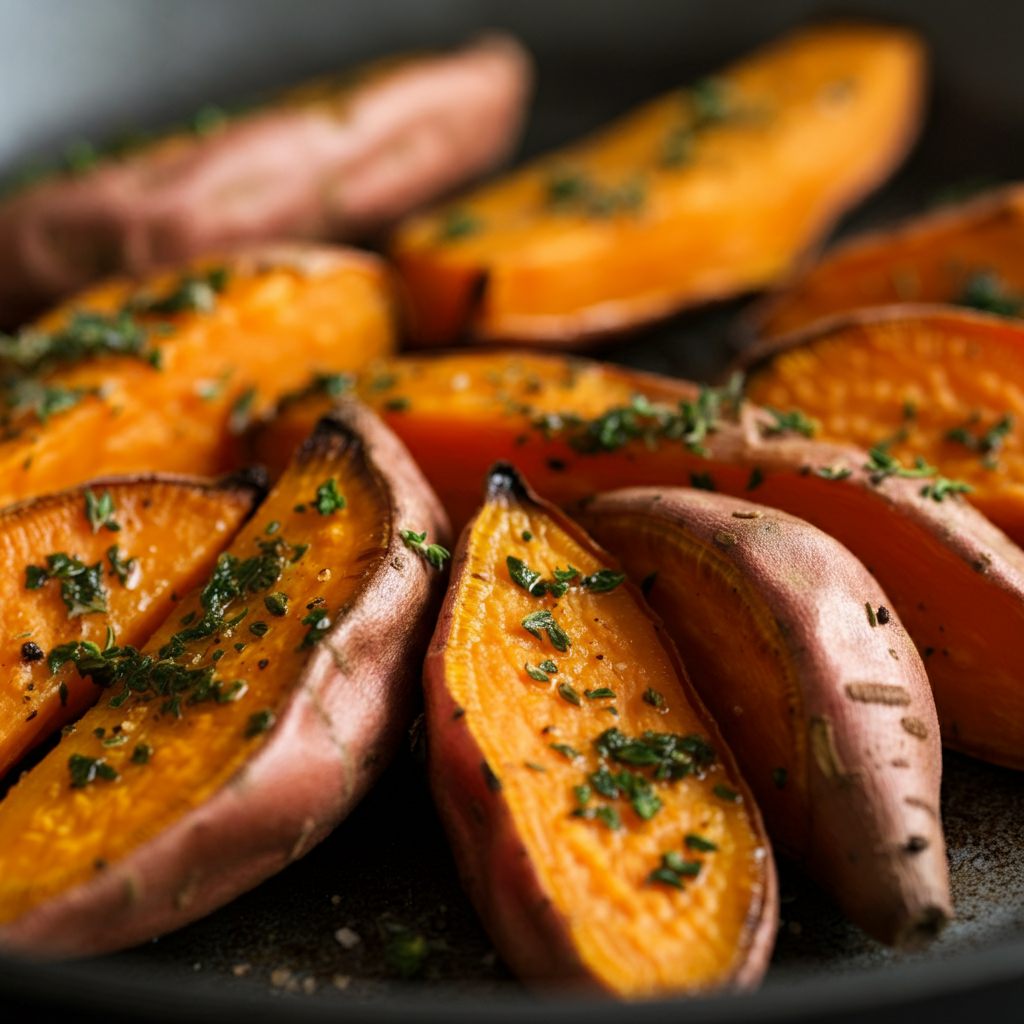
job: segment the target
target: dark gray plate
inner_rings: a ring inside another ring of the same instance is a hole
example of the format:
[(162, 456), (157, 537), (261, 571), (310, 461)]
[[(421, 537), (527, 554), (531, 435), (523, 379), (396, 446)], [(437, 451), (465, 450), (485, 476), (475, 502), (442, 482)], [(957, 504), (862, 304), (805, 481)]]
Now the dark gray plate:
[[(647, 96), (691, 79), (822, 7), (814, 2), (686, 3), (672, 0), (471, 2), (464, 0), (359, 3), (87, 0), (0, 1), (0, 168), (75, 135), (100, 136), (130, 124), (157, 125), (211, 100), (224, 101), (395, 48), (452, 43), (481, 26), (501, 24), (520, 32), (539, 58), (539, 90), (523, 153), (539, 152), (601, 123)], [(415, 754), (404, 750), (373, 793), (326, 842), (288, 870), (201, 922), (138, 949), (73, 965), (47, 966), (0, 960), (0, 1021), (73, 1013), (76, 1021), (466, 1020), (621, 1020), (622, 1007), (527, 996), (496, 956), (461, 890)], [(1020, 1020), (1024, 998), (1024, 792), (1021, 776), (952, 754), (946, 756), (943, 803), (957, 919), (927, 952), (899, 957), (860, 933), (798, 870), (781, 863), (783, 924), (765, 987), (755, 996), (631, 1007), (630, 1020), (740, 1021), (800, 1019), (933, 1021), (985, 1015), (989, 1021)], [(923, 208), (943, 186), (979, 175), (1000, 180), (1024, 174), (1024, 78), (1018, 75), (1024, 4), (860, 3), (843, 9), (913, 21), (929, 35), (938, 61), (932, 108), (924, 138), (903, 171), (842, 226), (848, 231)], [(731, 354), (738, 301), (678, 319), (607, 348), (606, 357), (647, 369), (706, 380), (717, 378)], [(389, 941), (401, 927), (425, 936), (431, 949), (417, 978), (402, 981), (387, 955)], [(343, 927), (360, 937), (348, 950), (334, 936)]]

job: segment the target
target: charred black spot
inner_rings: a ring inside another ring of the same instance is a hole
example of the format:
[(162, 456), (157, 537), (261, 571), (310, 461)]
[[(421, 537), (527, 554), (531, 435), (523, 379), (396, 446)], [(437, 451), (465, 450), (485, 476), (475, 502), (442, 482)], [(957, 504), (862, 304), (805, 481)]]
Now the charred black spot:
[(888, 609), (884, 606), (879, 606), (876, 615), (878, 623), (883, 625), (888, 623), (891, 617)]
[(464, 709), (460, 707), (456, 707), (456, 708), (452, 715), (452, 721), (457, 720), (465, 715)]
[(545, 461), (548, 468), (555, 472), (563, 472), (566, 468), (566, 464), (563, 459), (555, 458), (550, 458)]
[(488, 787), (491, 791), (496, 793), (501, 791), (503, 785), (485, 760), (481, 764), (481, 771)]
[(494, 464), (488, 471), (485, 488), (485, 500), (489, 502), (506, 500), (510, 499), (518, 503), (531, 502), (531, 496), (524, 481), (515, 467), (509, 463), (502, 461)]
[(926, 838), (919, 836), (910, 836), (904, 848), (906, 852), (911, 854), (918, 853), (924, 850), (928, 847), (929, 843)]
[(36, 643), (29, 641), (23, 644), (21, 648), (21, 656), (23, 661), (28, 662), (36, 662), (44, 659), (44, 652)]

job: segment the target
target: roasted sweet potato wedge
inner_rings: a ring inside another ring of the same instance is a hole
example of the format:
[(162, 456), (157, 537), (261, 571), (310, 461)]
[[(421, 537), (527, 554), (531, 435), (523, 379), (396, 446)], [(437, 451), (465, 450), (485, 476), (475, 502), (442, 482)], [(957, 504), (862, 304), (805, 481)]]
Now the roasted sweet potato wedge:
[(1021, 256), (1024, 233), (1024, 186), (1012, 185), (904, 222), (895, 228), (869, 233), (835, 247), (755, 308), (747, 323), (751, 332), (765, 338), (792, 332), (823, 317), (854, 309), (898, 303), (953, 303), (1007, 316), (1024, 313), (1024, 260)]
[(573, 511), (576, 518), (642, 588), (684, 658), (697, 692), (715, 718), (758, 802), (776, 847), (803, 862), (853, 920), (878, 939), (897, 946), (916, 947), (933, 938), (952, 914), (939, 799), (942, 759), (937, 717), (928, 680), (921, 658), (878, 583), (846, 548), (815, 527), (783, 512), (729, 496), (682, 488), (635, 488), (596, 496)]
[[(1024, 659), (1024, 553), (957, 493), (951, 481), (928, 470), (914, 469), (883, 453), (807, 438), (813, 426), (790, 410), (771, 413), (744, 402), (738, 412), (735, 393), (581, 359), (517, 353), (471, 354), (397, 359), (356, 381), (357, 390), (379, 408), (418, 461), (456, 523), (466, 522), (473, 491), (493, 458), (513, 459), (545, 498), (566, 505), (608, 488), (654, 485), (692, 486), (752, 498), (810, 521), (849, 548), (877, 578), (924, 659), (933, 688), (945, 744), (1009, 767), (1024, 768), (1024, 690), (1018, 684)], [(322, 389), (283, 406), (280, 422), (253, 435), (259, 459), (278, 467), (331, 401)]]
[(890, 307), (839, 315), (787, 336), (769, 340), (751, 349), (742, 361), (749, 373), (746, 393), (755, 403), (782, 409), (798, 408), (818, 422), (821, 438), (878, 448), (908, 463), (919, 457), (963, 486), (967, 499), (1020, 545), (1024, 540), (1024, 323), (946, 307)]
[(15, 337), (0, 340), (0, 505), (61, 489), (103, 474), (162, 471), (213, 474), (229, 462), (234, 434), (283, 393), (304, 383), (310, 375), (360, 367), (394, 348), (390, 293), (382, 263), (366, 253), (325, 247), (278, 246), (227, 259), (208, 260), (182, 271), (162, 274), (140, 286), (118, 279), (78, 297)]
[(0, 202), (0, 325), (8, 327), (97, 278), (120, 271), (138, 275), (232, 245), (284, 238), (352, 238), (377, 228), (496, 165), (516, 142), (530, 88), (531, 62), (522, 47), (509, 35), (495, 33), (453, 53), (395, 58), (295, 87), (268, 103), (230, 116), (220, 108), (203, 107), (189, 127), (148, 143), (100, 154), (79, 143), (70, 153), (70, 168), (17, 189)]
[(321, 423), (252, 520), (218, 561), (206, 584), (183, 599), (141, 652), (122, 646), (96, 660), (82, 649), (77, 664), (109, 686), (106, 696), (0, 802), (0, 949), (46, 956), (78, 955), (126, 947), (196, 919), (251, 887), (309, 850), (356, 804), (386, 764), (405, 727), (446, 579), (437, 550), (416, 541), (446, 542), (447, 524), (439, 504), (399, 441), (367, 410), (352, 406)]
[(577, 345), (660, 318), (686, 307), (765, 286), (790, 272), (798, 258), (830, 229), (838, 216), (888, 175), (916, 136), (920, 113), (924, 58), (920, 40), (908, 31), (875, 25), (847, 23), (800, 29), (710, 78), (650, 102), (591, 137), (546, 156), (439, 209), (414, 217), (399, 227), (390, 250), (403, 276), (410, 301), (413, 338), (422, 345), (446, 344), (466, 336), (469, 341)]
[(528, 491), (511, 465), (499, 464), (490, 472), (484, 506), (460, 539), (451, 584), (424, 668), (431, 787), (467, 890), (503, 959), (526, 981), (601, 991), (628, 998), (756, 986), (766, 968), (778, 922), (774, 865), (759, 813), (718, 731), (693, 689), (670, 639), (611, 559), (575, 523)]
[(213, 482), (193, 478), (111, 479), (15, 505), (0, 512), (0, 543), (5, 571), (0, 577), (0, 668), (5, 678), (0, 694), (0, 779), (35, 744), (78, 716), (98, 698), (101, 690), (69, 664), (60, 665), (62, 644), (87, 642), (98, 656), (103, 646), (142, 644), (174, 609), (179, 598), (202, 581), (262, 496), (261, 488), (239, 477)]

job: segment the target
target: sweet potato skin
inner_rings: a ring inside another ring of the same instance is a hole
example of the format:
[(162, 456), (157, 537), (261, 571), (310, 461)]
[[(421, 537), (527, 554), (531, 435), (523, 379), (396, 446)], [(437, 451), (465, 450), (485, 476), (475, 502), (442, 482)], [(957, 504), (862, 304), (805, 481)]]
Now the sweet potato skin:
[(324, 639), (317, 643), (268, 737), (229, 783), (173, 824), (88, 880), (0, 927), (0, 949), (47, 958), (93, 954), (123, 948), (184, 925), (217, 908), (295, 860), (328, 834), (361, 798), (386, 765), (402, 735), (411, 709), (420, 665), (446, 577), (406, 548), (398, 529), (409, 523), (444, 542), (448, 527), (441, 507), (402, 445), (371, 412), (353, 403), (338, 411), (325, 429), (362, 440), (373, 474), (383, 486), (391, 510), (384, 555), (361, 584), (357, 600), (339, 616)]
[[(909, 464), (919, 456), (948, 478), (962, 481), (973, 489), (965, 498), (1019, 544), (1024, 543), (1024, 407), (1020, 385), (1024, 380), (1024, 325), (1019, 321), (947, 306), (901, 305), (860, 310), (828, 317), (791, 334), (765, 340), (746, 351), (736, 365), (748, 373), (746, 392), (755, 403), (780, 408), (798, 407), (820, 423), (819, 437), (869, 448), (884, 443), (887, 452)], [(986, 432), (995, 428), (996, 434), (986, 441)]]
[[(263, 495), (262, 488), (237, 476), (220, 481), (166, 476), (100, 479), (78, 488), (15, 505), (0, 511), (0, 546), (9, 572), (0, 583), (0, 669), (7, 679), (0, 697), (0, 778), (33, 746), (81, 714), (102, 692), (69, 663), (53, 674), (40, 653), (36, 662), (26, 660), (22, 645), (27, 636), (40, 652), (49, 652), (62, 643), (85, 638), (104, 647), (107, 627), (113, 629), (118, 643), (139, 646), (172, 611), (178, 594), (186, 593), (207, 577), (219, 552), (228, 544)], [(33, 591), (26, 589), (26, 566), (46, 567), (48, 555), (60, 550), (90, 565), (101, 561), (108, 611), (70, 618), (59, 595), (60, 585), (54, 580)], [(98, 498), (111, 495), (116, 532), (98, 523), (95, 532), (86, 517), (86, 491)], [(122, 565), (133, 564), (123, 584), (118, 579), (107, 552), (115, 543)]]
[[(907, 31), (849, 23), (801, 29), (725, 69), (712, 82), (653, 100), (596, 135), (547, 156), (436, 211), (414, 216), (398, 228), (391, 250), (410, 296), (412, 336), (419, 345), (441, 345), (465, 338), (472, 342), (580, 346), (695, 305), (764, 286), (788, 273), (801, 254), (826, 233), (838, 216), (889, 174), (913, 141), (920, 117), (924, 57), (920, 42)], [(724, 97), (700, 99), (707, 88), (720, 90)]]
[[(492, 771), (468, 724), (469, 713), (455, 703), (447, 678), (446, 655), (459, 602), (461, 584), (470, 572), (471, 523), (463, 531), (453, 559), (452, 578), (423, 669), (428, 743), (428, 767), (435, 803), (447, 831), (463, 883), (499, 952), (516, 973), (527, 982), (542, 987), (624, 996), (656, 995), (657, 991), (620, 992), (585, 963), (573, 940), (568, 921), (541, 880), (527, 849), (499, 780)], [(743, 989), (757, 987), (768, 965), (777, 927), (778, 897), (774, 866), (765, 837), (761, 861), (760, 898), (753, 898), (742, 941), (729, 971), (705, 980), (694, 992), (724, 987)], [(757, 836), (764, 836), (760, 814), (721, 734), (697, 696), (673, 645), (631, 584), (624, 583), (655, 625), (657, 639), (673, 667), (688, 704), (718, 752), (727, 778), (734, 781)], [(525, 509), (533, 505), (605, 565), (615, 564), (573, 521), (528, 490), (510, 465), (499, 463), (492, 469), (490, 501), (502, 500), (492, 484), (496, 477), (511, 477)]]
[(992, 191), (971, 200), (904, 221), (895, 227), (867, 233), (831, 248), (817, 261), (803, 267), (754, 308), (746, 319), (744, 334), (765, 339), (790, 334), (821, 318), (860, 308), (907, 303), (952, 303), (964, 301), (973, 274), (994, 274), (997, 282), (1011, 295), (1024, 296), (1024, 267), (1020, 260), (1020, 240), (1024, 231), (1024, 186), (1017, 184)]
[(191, 136), (178, 134), (81, 174), (51, 178), (17, 192), (0, 206), (0, 325), (8, 327), (96, 278), (117, 272), (139, 275), (227, 247), (281, 238), (349, 239), (363, 235), (493, 166), (505, 156), (518, 136), (531, 81), (529, 56), (511, 36), (496, 33), (454, 53), (389, 61), (331, 80), (300, 85), (269, 106), (231, 120), (209, 133)]
[[(747, 403), (738, 417), (725, 416), (699, 443), (706, 453), (689, 449), (681, 440), (633, 438), (581, 450), (575, 441), (594, 439), (587, 431), (600, 423), (610, 428), (638, 394), (669, 407), (699, 400), (700, 389), (691, 383), (591, 361), (528, 353), (461, 353), (435, 357), (404, 357), (357, 381), (356, 388), (377, 408), (409, 447), (458, 527), (473, 513), (478, 488), (493, 458), (513, 460), (545, 498), (566, 506), (600, 491), (631, 486), (703, 486), (785, 510), (836, 537), (876, 575), (924, 659), (933, 688), (945, 745), (1008, 767), (1024, 768), (1024, 696), (1017, 682), (1024, 659), (1024, 555), (1005, 535), (955, 494), (938, 502), (920, 493), (929, 481), (876, 475), (864, 450), (779, 430), (775, 418)], [(280, 431), (254, 434), (254, 449), (270, 468), (281, 465), (330, 399), (315, 395), (282, 408)]]
[[(573, 511), (578, 521), (619, 559), (634, 581), (655, 576), (647, 596), (690, 666), (695, 687), (716, 718), (758, 800), (776, 844), (803, 862), (857, 924), (885, 943), (909, 947), (924, 944), (953, 916), (939, 807), (942, 760), (937, 718), (928, 679), (919, 655), (878, 583), (839, 542), (794, 516), (732, 497), (681, 488), (634, 488), (598, 495)], [(743, 588), (742, 604), (751, 599), (749, 621), (719, 605), (718, 617), (706, 607), (715, 600), (706, 577), (723, 579), (721, 590)], [(772, 623), (762, 638), (775, 669), (771, 692), (747, 677), (757, 659), (757, 623)], [(781, 787), (772, 773), (779, 768), (768, 745), (792, 732)], [(798, 692), (784, 693), (790, 666)], [(740, 644), (739, 662), (726, 651)], [(879, 607), (887, 608), (883, 623), (876, 618)], [(798, 795), (799, 810), (789, 802)]]
[(78, 402), (43, 419), (32, 407), (11, 408), (9, 394), (0, 393), (0, 407), (9, 417), (0, 446), (0, 505), (55, 491), (94, 477), (152, 471), (216, 474), (232, 462), (236, 431), (271, 407), (279, 395), (307, 381), (311, 373), (332, 373), (361, 366), (392, 351), (395, 343), (390, 279), (382, 262), (365, 252), (325, 246), (283, 244), (265, 246), (232, 256), (207, 258), (176, 272), (156, 275), (140, 285), (118, 278), (75, 298), (40, 320), (33, 329), (44, 334), (61, 331), (80, 312), (110, 315), (138, 298), (163, 298), (191, 275), (225, 270), (227, 281), (211, 308), (168, 314), (138, 314), (134, 321), (147, 331), (149, 349), (161, 358), (160, 368), (134, 355), (105, 353), (43, 366), (29, 381), (54, 391), (81, 395)]

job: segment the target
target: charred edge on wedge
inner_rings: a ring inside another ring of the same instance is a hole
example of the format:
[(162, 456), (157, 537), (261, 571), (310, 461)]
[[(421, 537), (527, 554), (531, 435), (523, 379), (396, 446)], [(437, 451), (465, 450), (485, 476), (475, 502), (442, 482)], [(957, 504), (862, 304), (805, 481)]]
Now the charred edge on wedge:
[(254, 509), (265, 500), (270, 488), (270, 477), (267, 468), (259, 464), (252, 464), (217, 478), (214, 489), (227, 491), (240, 490), (252, 492), (254, 499)]
[(303, 443), (296, 456), (296, 460), (301, 466), (314, 460), (327, 459), (336, 459), (350, 451), (354, 454), (363, 452), (363, 441), (359, 434), (337, 414), (332, 413), (321, 418), (312, 433)]
[(532, 497), (523, 479), (516, 468), (508, 462), (500, 461), (491, 466), (487, 474), (485, 489), (485, 502), (490, 503), (511, 503), (520, 504), (533, 503)]

